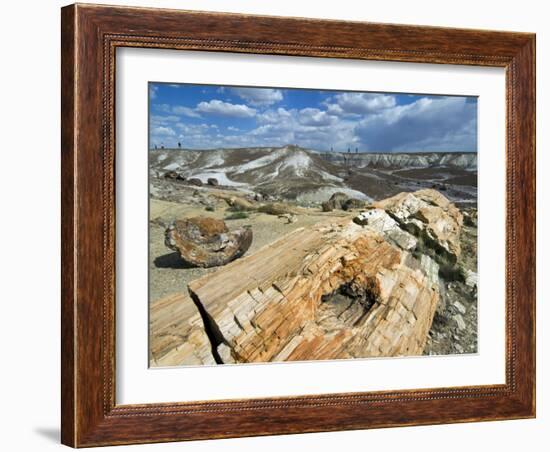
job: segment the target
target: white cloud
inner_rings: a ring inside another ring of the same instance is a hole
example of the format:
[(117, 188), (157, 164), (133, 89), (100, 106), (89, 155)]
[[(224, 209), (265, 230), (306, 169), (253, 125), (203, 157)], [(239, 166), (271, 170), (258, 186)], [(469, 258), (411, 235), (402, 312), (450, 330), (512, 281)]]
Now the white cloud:
[(152, 129), (152, 135), (162, 137), (171, 137), (176, 135), (176, 134), (172, 128), (168, 127), (159, 126)]
[(334, 116), (330, 115), (325, 111), (322, 111), (316, 108), (305, 108), (300, 110), (298, 120), (302, 125), (311, 126), (326, 126), (334, 123), (338, 119)]
[(282, 91), (276, 89), (264, 88), (232, 88), (231, 91), (238, 96), (249, 103), (251, 105), (256, 107), (265, 106), (269, 106), (281, 101), (283, 99), (283, 95)]
[(342, 93), (334, 95), (330, 101), (326, 102), (327, 112), (336, 115), (364, 115), (379, 112), (392, 107), (396, 106), (396, 99), (394, 95), (381, 94), (375, 93)]
[(191, 108), (183, 106), (173, 106), (171, 110), (174, 114), (180, 115), (184, 115), (190, 117), (197, 118), (201, 118), (200, 114), (195, 111)]
[(211, 114), (220, 116), (224, 116), (244, 118), (249, 118), (256, 115), (256, 110), (245, 105), (241, 104), (233, 104), (219, 100), (212, 100), (208, 102), (200, 102), (197, 106), (195, 110), (201, 113)]
[(149, 95), (150, 99), (156, 99), (157, 96), (158, 86), (153, 85), (149, 85)]
[(373, 151), (477, 151), (477, 130), (476, 107), (475, 103), (468, 103), (464, 97), (440, 97), (434, 98), (424, 97), (410, 104), (397, 106), (385, 110), (378, 114), (368, 116), (357, 124), (355, 132), (366, 148)]
[(316, 149), (326, 149), (332, 147), (336, 149), (345, 149), (358, 141), (354, 134), (355, 121), (329, 115), (324, 111), (314, 108), (308, 108), (300, 110), (279, 108), (275, 110), (268, 110), (256, 116), (259, 127), (247, 133), (259, 140), (263, 140), (265, 145), (281, 145), (292, 143)]
[(150, 122), (151, 126), (155, 127), (156, 126), (167, 126), (171, 123), (175, 123), (180, 121), (180, 117), (173, 115), (152, 115), (150, 118)]
[(256, 119), (258, 123), (263, 124), (271, 124), (276, 123), (280, 124), (282, 123), (286, 123), (293, 120), (293, 116), (296, 112), (296, 110), (287, 110), (284, 108), (280, 107), (275, 110), (267, 110), (258, 115)]
[(171, 106), (167, 104), (153, 104), (152, 108), (158, 111), (165, 113), (171, 113)]
[(181, 132), (185, 134), (188, 134), (193, 135), (191, 134), (207, 133), (210, 127), (208, 124), (191, 124), (183, 123), (179, 123), (174, 126)]

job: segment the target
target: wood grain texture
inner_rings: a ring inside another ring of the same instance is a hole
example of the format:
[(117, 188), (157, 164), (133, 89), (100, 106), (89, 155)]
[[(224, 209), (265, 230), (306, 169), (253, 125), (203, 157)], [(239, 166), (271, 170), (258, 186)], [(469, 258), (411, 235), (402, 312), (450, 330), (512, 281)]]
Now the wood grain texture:
[[(535, 36), (530, 34), (365, 23), (83, 5), (72, 5), (62, 9), (62, 390), (62, 443), (75, 447), (321, 431), (534, 417), (535, 411)], [(307, 56), (506, 67), (507, 77), (507, 164), (506, 381), (505, 385), (205, 402), (116, 406), (114, 357), (115, 311), (115, 208), (114, 73), (116, 48), (124, 46)]]
[[(425, 270), (438, 265), (426, 256), (425, 267), (410, 255), (387, 241), (375, 228), (364, 228), (348, 218), (337, 221), (322, 222), (313, 226), (297, 229), (253, 253), (189, 283), (188, 289), (193, 299), (205, 312), (204, 323), (218, 333), (216, 353), (222, 363), (319, 360), (422, 355), (439, 300), (439, 285)], [(343, 286), (367, 288), (372, 306), (353, 303), (351, 309), (340, 309), (330, 302), (323, 302), (323, 297)]]

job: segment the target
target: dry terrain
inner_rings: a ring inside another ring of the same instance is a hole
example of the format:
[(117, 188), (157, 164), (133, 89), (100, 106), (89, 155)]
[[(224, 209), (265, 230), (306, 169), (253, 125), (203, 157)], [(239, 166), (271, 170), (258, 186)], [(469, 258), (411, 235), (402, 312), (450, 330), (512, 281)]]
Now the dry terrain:
[[(395, 355), (477, 353), (477, 161), (474, 154), (327, 155), (291, 146), (285, 147), (206, 151), (164, 150), (150, 151), (150, 239), (149, 256), (150, 318), (150, 365), (155, 366), (189, 365), (262, 361), (325, 359)], [(187, 263), (177, 248), (166, 246), (166, 230), (177, 220), (199, 217), (224, 220), (228, 232), (248, 228), (252, 230), (252, 241), (243, 256), (223, 266), (205, 268)], [(324, 245), (328, 252), (315, 266)], [(258, 290), (258, 294), (247, 301), (245, 296)], [(419, 193), (411, 199), (406, 193)]]

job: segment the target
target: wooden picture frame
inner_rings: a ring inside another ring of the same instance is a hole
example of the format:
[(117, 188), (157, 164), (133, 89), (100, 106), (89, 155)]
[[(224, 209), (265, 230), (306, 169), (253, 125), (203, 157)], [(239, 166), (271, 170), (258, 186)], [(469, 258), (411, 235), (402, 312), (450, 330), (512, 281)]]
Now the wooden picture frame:
[[(535, 417), (535, 38), (534, 34), (229, 14), (85, 5), (76, 4), (62, 8), (62, 370), (62, 443), (76, 447), (343, 430), (412, 425), (527, 418)], [(504, 67), (506, 74), (506, 383), (501, 385), (461, 387), (203, 402), (181, 402), (141, 405), (116, 405), (115, 400), (115, 101), (115, 50), (119, 47), (136, 47), (227, 52)]]

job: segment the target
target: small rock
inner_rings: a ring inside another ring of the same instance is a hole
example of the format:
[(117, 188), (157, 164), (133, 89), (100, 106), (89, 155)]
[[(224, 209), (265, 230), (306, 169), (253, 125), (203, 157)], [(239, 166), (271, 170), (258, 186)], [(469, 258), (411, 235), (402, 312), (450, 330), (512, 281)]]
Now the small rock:
[(169, 179), (170, 179), (174, 180), (178, 178), (178, 176), (177, 172), (173, 171), (166, 171), (168, 172), (164, 173), (164, 178)]
[(463, 330), (466, 328), (466, 324), (462, 316), (463, 315), (457, 314), (453, 316), (453, 318), (459, 330)]
[(472, 288), (477, 287), (477, 282), (478, 278), (477, 273), (474, 272), (470, 270), (466, 270), (465, 273), (465, 283), (467, 286)]
[(215, 178), (208, 178), (207, 180), (207, 184), (213, 186), (218, 186), (219, 184), (218, 180)]
[(290, 224), (295, 223), (298, 219), (296, 215), (287, 213), (285, 214), (279, 215), (278, 218), (282, 218), (287, 220), (286, 224)]
[(464, 315), (466, 313), (466, 309), (464, 305), (458, 301), (455, 301), (453, 304), (453, 305), (460, 313)]
[(150, 188), (149, 192), (150, 196), (155, 197), (156, 197), (160, 196), (161, 192), (158, 187), (154, 186), (150, 186)]

